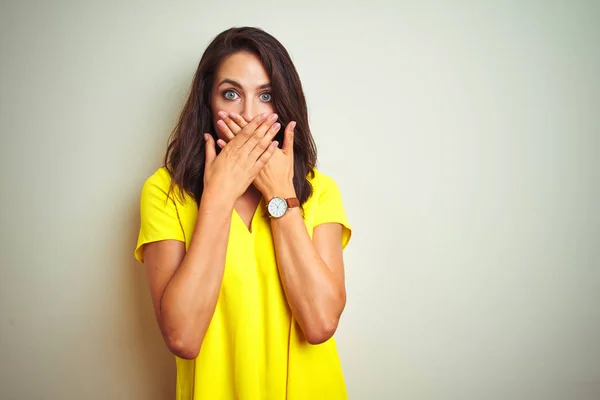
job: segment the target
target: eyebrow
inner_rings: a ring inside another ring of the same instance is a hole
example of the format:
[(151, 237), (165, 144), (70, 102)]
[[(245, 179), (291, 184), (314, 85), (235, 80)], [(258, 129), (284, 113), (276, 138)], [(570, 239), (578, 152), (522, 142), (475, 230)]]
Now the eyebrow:
[[(218, 86), (219, 87), (224, 84), (230, 84), (240, 89), (243, 89), (242, 85), (236, 81), (231, 79), (227, 79), (227, 78), (221, 81)], [(264, 89), (272, 87), (270, 83), (266, 83), (264, 84), (259, 86), (258, 89)]]

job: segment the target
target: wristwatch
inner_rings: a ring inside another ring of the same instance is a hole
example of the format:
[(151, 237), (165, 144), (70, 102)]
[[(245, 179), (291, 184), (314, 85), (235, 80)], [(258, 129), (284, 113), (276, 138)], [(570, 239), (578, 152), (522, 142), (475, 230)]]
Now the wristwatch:
[(278, 197), (274, 197), (267, 203), (267, 210), (270, 217), (277, 218), (282, 218), (289, 209), (300, 206), (299, 200), (295, 197), (285, 198)]

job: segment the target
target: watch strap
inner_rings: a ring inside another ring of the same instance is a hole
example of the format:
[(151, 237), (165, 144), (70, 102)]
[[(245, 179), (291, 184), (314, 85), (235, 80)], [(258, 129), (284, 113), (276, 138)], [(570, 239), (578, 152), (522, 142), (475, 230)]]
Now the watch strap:
[(285, 198), (288, 208), (293, 208), (301, 206), (299, 200), (295, 197), (290, 197), (292, 198)]

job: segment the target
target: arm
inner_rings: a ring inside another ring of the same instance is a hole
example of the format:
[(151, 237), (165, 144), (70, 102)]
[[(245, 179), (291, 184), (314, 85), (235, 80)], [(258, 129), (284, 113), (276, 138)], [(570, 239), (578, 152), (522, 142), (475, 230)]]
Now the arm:
[(181, 358), (190, 359), (197, 357), (205, 334), (215, 309), (222, 281), (233, 205), (225, 207), (217, 201), (216, 197), (204, 194), (200, 203), (197, 222), (187, 253), (183, 242), (171, 240), (155, 242), (145, 245), (144, 256), (154, 311), (163, 337), (170, 351)]
[(272, 229), (279, 272), (288, 302), (309, 343), (314, 344), (322, 343), (332, 337), (337, 328), (346, 300), (342, 243), (342, 225), (335, 223), (322, 224), (314, 228), (312, 241), (309, 235), (299, 209), (293, 207), (283, 218), (271, 220)]
[[(187, 253), (184, 242), (177, 240), (155, 240), (144, 245), (144, 258), (155, 314), (166, 344), (173, 353), (181, 358), (192, 359), (197, 357), (217, 303), (223, 277), (233, 207), (236, 199), (243, 193), (277, 148), (277, 142), (270, 142), (279, 129), (273, 118), (267, 120), (265, 115), (258, 115), (217, 157), (214, 140), (210, 134), (204, 135), (206, 141), (204, 181), (204, 191), (201, 199), (196, 223)], [(178, 223), (176, 214), (172, 214), (165, 218), (171, 224)]]
[[(273, 219), (271, 223), (279, 273), (286, 296), (294, 316), (301, 327), (309, 343), (316, 344), (326, 341), (334, 334), (346, 301), (343, 256), (342, 225), (337, 223), (323, 223), (314, 228), (312, 241), (309, 235), (299, 209), (293, 207), (281, 219)], [(296, 124), (293, 120), (286, 127), (282, 151), (277, 150), (269, 162), (260, 172), (254, 181), (254, 185), (260, 190), (267, 202), (275, 195), (286, 197), (296, 197), (293, 185), (294, 161), (293, 153), (294, 131)], [(221, 128), (224, 135), (232, 139), (247, 123), (240, 115), (231, 114), (225, 120), (227, 125)], [(224, 146), (225, 142), (220, 140), (219, 146)]]

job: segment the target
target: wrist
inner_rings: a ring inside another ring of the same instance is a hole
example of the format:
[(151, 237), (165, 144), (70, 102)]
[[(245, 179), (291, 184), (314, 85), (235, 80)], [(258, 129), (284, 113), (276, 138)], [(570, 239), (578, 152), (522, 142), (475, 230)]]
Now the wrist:
[(263, 192), (263, 196), (267, 202), (275, 197), (286, 198), (292, 198), (297, 196), (293, 184), (288, 185), (274, 188), (268, 188)]
[(201, 197), (200, 204), (202, 206), (207, 210), (219, 209), (222, 210), (232, 212), (235, 204), (235, 200), (220, 191), (216, 190), (204, 190)]

